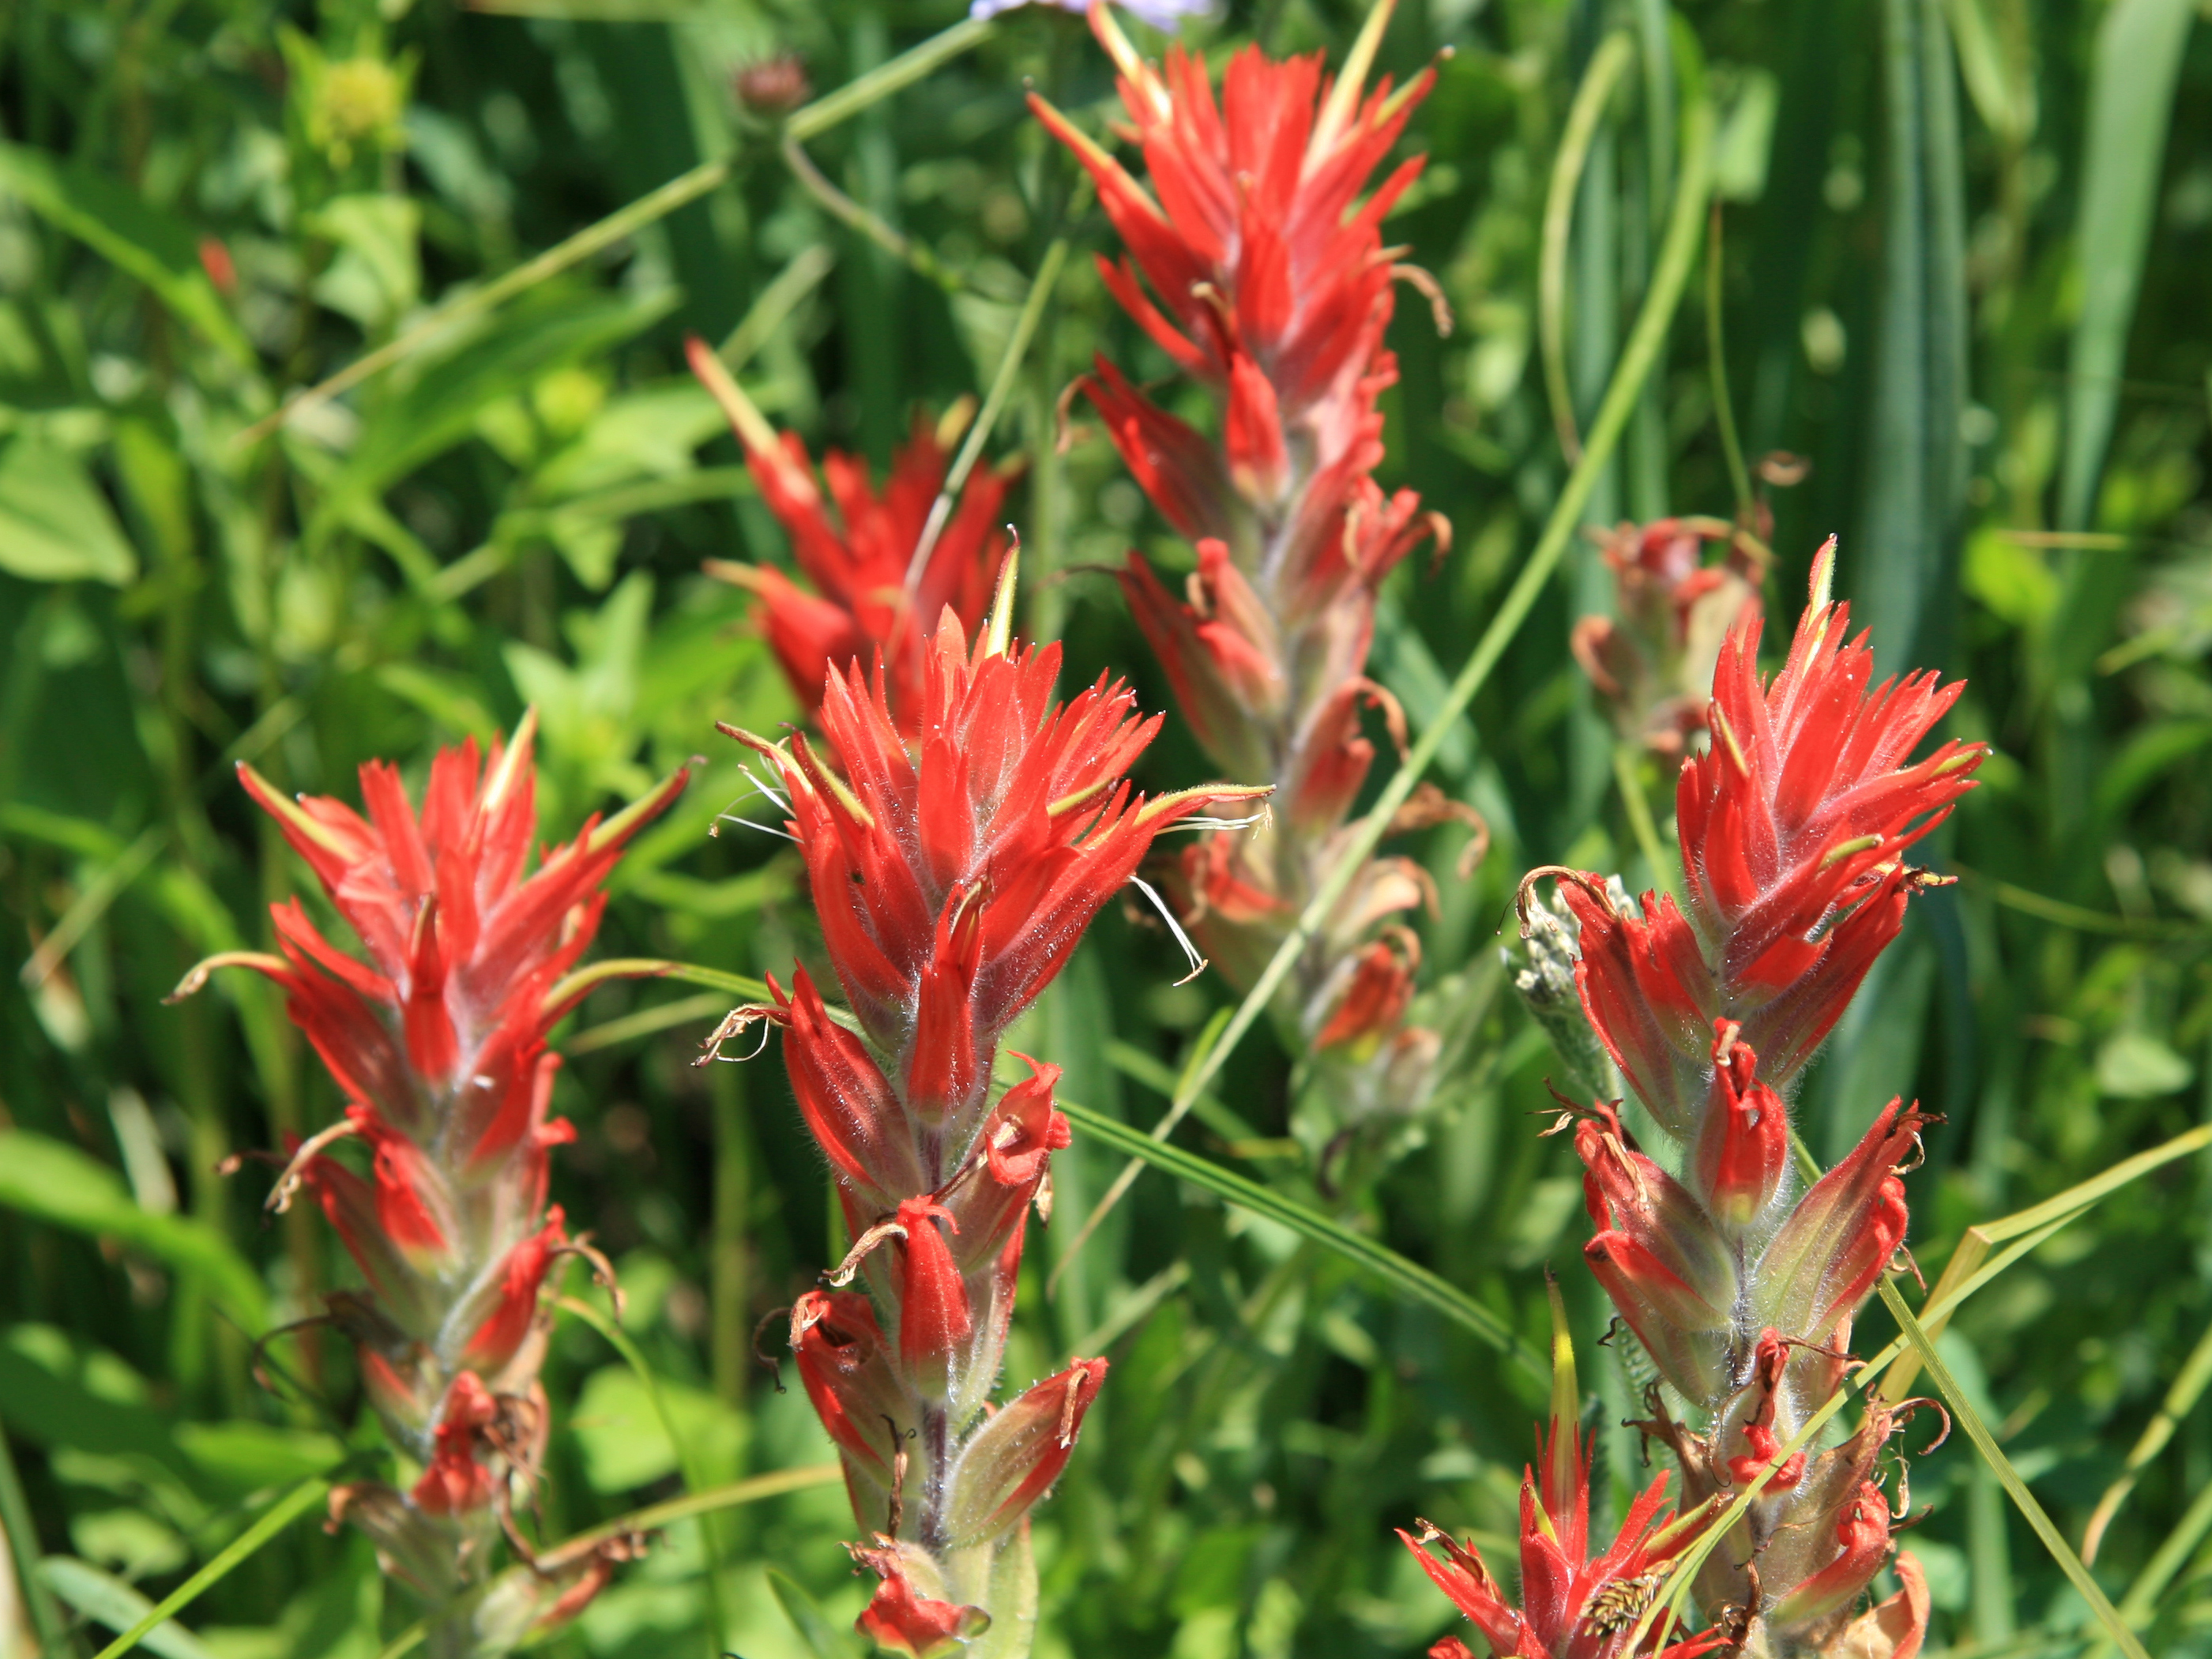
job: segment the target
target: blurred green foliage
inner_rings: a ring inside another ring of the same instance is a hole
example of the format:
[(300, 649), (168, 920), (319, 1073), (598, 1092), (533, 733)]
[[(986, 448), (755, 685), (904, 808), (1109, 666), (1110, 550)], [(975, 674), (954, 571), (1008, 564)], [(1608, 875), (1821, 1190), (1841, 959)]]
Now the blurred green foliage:
[[(981, 392), (999, 369), (1029, 274), (1055, 236), (1103, 246), (1067, 159), (1025, 118), (1024, 81), (1094, 114), (1111, 95), (1080, 20), (1044, 8), (1002, 18), (974, 50), (813, 136), (810, 181), (780, 155), (773, 113), (738, 97), (738, 76), (788, 52), (834, 90), (959, 19), (939, 0), (21, 0), (0, 10), (0, 1510), (31, 1603), (27, 1620), (88, 1654), (246, 1524), (277, 1489), (379, 1451), (342, 1347), (310, 1327), (260, 1346), (351, 1271), (319, 1226), (258, 1218), (265, 1178), (222, 1161), (326, 1123), (339, 1103), (264, 986), (241, 976), (176, 1007), (161, 1004), (193, 960), (262, 942), (265, 905), (306, 878), (230, 782), (247, 758), (283, 785), (347, 795), (373, 755), (420, 770), (433, 746), (541, 714), (549, 830), (565, 832), (695, 750), (709, 764), (622, 866), (602, 952), (681, 957), (744, 974), (815, 949), (796, 864), (720, 812), (746, 792), (717, 718), (766, 729), (796, 708), (702, 558), (785, 556), (706, 394), (681, 369), (687, 330), (724, 343), (771, 418), (882, 465), (916, 410)], [(1533, 543), (1565, 474), (1537, 350), (1542, 307), (1556, 304), (1565, 386), (1586, 425), (1649, 272), (1677, 158), (1675, 113), (1702, 88), (1718, 112), (1726, 386), (1781, 556), (1770, 614), (1793, 613), (1813, 548), (1839, 532), (1845, 581), (1888, 665), (1936, 665), (1972, 683), (1952, 729), (1996, 750), (1936, 848), (1954, 891), (1918, 908), (1803, 1095), (1803, 1133), (1826, 1158), (1893, 1092), (1944, 1115), (1913, 1180), (1914, 1251), (1937, 1265), (1971, 1224), (2020, 1207), (2203, 1121), (2212, 1106), (2212, 33), (2181, 0), (1406, 0), (1382, 61), (1401, 76), (1449, 48), (1407, 143), (1431, 154), (1392, 222), (1458, 326), (1440, 340), (1419, 303), (1397, 324), (1404, 381), (1389, 400), (1392, 483), (1411, 483), (1456, 526), (1449, 558), (1392, 578), (1378, 631), (1379, 673), (1418, 727)], [(1115, 1368), (1039, 1538), (1041, 1653), (1134, 1659), (1407, 1656), (1446, 1628), (1448, 1612), (1389, 1534), (1418, 1512), (1487, 1541), (1511, 1531), (1543, 1383), (1427, 1307), (1395, 1297), (1315, 1243), (1156, 1173), (1070, 1249), (1121, 1160), (1081, 1139), (1054, 1167), (1061, 1219), (1031, 1252), (1009, 1377), (1104, 1351)], [(675, 1492), (828, 1457), (798, 1394), (779, 1392), (751, 1354), (753, 1329), (836, 1254), (817, 1160), (773, 1063), (689, 1065), (721, 1002), (665, 984), (608, 988), (572, 1026), (557, 1106), (580, 1128), (555, 1187), (617, 1261), (649, 1386), (586, 1320), (564, 1317), (546, 1376), (557, 1415), (536, 1536), (553, 1540)], [(2212, 1318), (2203, 1158), (2170, 1166), (2076, 1222), (1983, 1293), (1942, 1339), (2002, 1444), (2071, 1538)], [(1504, 1000), (1443, 1100), (1392, 1142), (1398, 1160), (1348, 1191), (1285, 1138), (1289, 1066), (1263, 1040), (1237, 1053), (1186, 1144), (1377, 1236), (1541, 1345), (1543, 1267), (1559, 1266), (1586, 1340), (1601, 1301), (1573, 1261), (1582, 1237), (1571, 1149), (1537, 1137), (1548, 1050)], [(1495, 836), (1471, 880), (1452, 868), (1458, 837), (1426, 855), (1440, 884), (1431, 971), (1492, 973), (1515, 879), (1539, 861), (1650, 881), (1615, 794), (1610, 738), (1565, 646), (1574, 617), (1607, 600), (1595, 552), (1577, 552), (1449, 737), (1436, 781), (1484, 813)], [(1140, 541), (1158, 560), (1188, 557), (1060, 398), (1099, 343), (1164, 367), (1071, 259), (1013, 386), (994, 456), (1024, 455), (1025, 633), (1067, 641), (1071, 678), (1128, 673), (1155, 708), (1170, 704), (1112, 586), (1096, 573)], [(565, 1655), (842, 1656), (860, 1595), (842, 1492), (824, 1486), (682, 1522), (550, 1647)], [(1226, 1000), (1140, 920), (1109, 915), (1017, 1036), (1096, 1112), (1148, 1124)], [(1963, 1443), (1913, 1472), (1939, 1645), (1985, 1654), (2074, 1651), (2087, 1641), (2081, 1606)], [(366, 1545), (296, 1525), (210, 1590), (149, 1651), (373, 1659), (411, 1618)], [(2191, 1400), (2145, 1468), (2095, 1566), (2116, 1600), (2154, 1568), (2152, 1651), (2212, 1655), (2212, 1411)], [(1593, 523), (1735, 507), (1701, 307), (1689, 305), (1591, 511)], [(451, 303), (703, 162), (727, 176), (673, 212), (506, 302), (418, 332)], [(1601, 42), (1626, 29), (1636, 57), (1606, 106), (1575, 193), (1560, 288), (1540, 283), (1542, 207), (1574, 88)], [(1342, 51), (1358, 15), (1347, 0), (1241, 0), (1193, 33)], [(1607, 1491), (1640, 1481), (1618, 1367), (1591, 1366)], [(293, 392), (404, 339), (388, 371), (252, 435)], [(1164, 738), (1146, 781), (1195, 780), (1186, 733)]]

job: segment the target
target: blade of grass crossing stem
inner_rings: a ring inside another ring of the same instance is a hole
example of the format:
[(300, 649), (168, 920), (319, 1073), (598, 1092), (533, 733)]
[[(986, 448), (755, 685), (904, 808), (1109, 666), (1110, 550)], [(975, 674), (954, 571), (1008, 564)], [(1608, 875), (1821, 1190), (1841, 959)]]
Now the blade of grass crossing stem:
[[(1686, 112), (1681, 166), (1660, 261), (1580, 460), (1577, 462), (1527, 562), (1440, 707), (1346, 845), (1305, 909), (1201, 1063), (1189, 1069), (1170, 1110), (1152, 1133), (1162, 1139), (1187, 1113), (1259, 1017), (1373, 849), (1525, 620), (1577, 531), (1583, 507), (1621, 435), (1640, 388), (1656, 360), (1694, 264), (1709, 189), (1712, 121), (1710, 104), (1701, 96)], [(1086, 1233), (1126, 1192), (1139, 1167), (1133, 1162), (1085, 1222)]]
[[(453, 330), (635, 234), (720, 186), (732, 175), (732, 160), (720, 157), (694, 167), (531, 259), (506, 275), (435, 308), (413, 325), (334, 374), (286, 399), (275, 411), (243, 430), (236, 441), (242, 446), (262, 440), (300, 410), (325, 403), (416, 353)], [(904, 88), (981, 42), (992, 32), (989, 21), (965, 19), (843, 87), (793, 112), (782, 131), (793, 141), (804, 142)]]
[[(705, 1490), (687, 1438), (670, 1407), (657, 1373), (632, 1340), (611, 1318), (580, 1297), (562, 1296), (556, 1305), (586, 1322), (619, 1353), (645, 1390), (657, 1418), (668, 1438), (688, 1492), (697, 1493)], [(709, 1595), (714, 1607), (717, 1640), (730, 1637), (734, 1628), (726, 1586), (723, 1583), (724, 1566), (719, 1534), (714, 1527), (702, 1525), (699, 1531), (707, 1561)]]
[[(1923, 1308), (1928, 1318), (1921, 1334), (1946, 1323), (1966, 1299), (2120, 1187), (2159, 1166), (2212, 1145), (2212, 1126), (2206, 1126), (2128, 1160), (2041, 1204), (1972, 1229), (1954, 1261), (1974, 1237), (2010, 1240), (2009, 1247), (1961, 1279), (1950, 1263)], [(1854, 1394), (1869, 1393), (1876, 1382), (1887, 1378), (1886, 1395), (1903, 1395), (1919, 1367), (1919, 1354), (1902, 1334), (1893, 1340), (1815, 1411), (1790, 1442), (1692, 1546), (1674, 1560), (1622, 1651), (1638, 1651), (1655, 1623), (1664, 1618), (1670, 1628), (1682, 1623), (1696, 1577), (1704, 1563), (1764, 1487), (1770, 1474), (1814, 1439)]]
[(1360, 1266), (1407, 1298), (1425, 1304), (1498, 1350), (1509, 1354), (1540, 1380), (1549, 1381), (1552, 1370), (1545, 1358), (1520, 1340), (1498, 1316), (1454, 1285), (1387, 1247), (1274, 1190), (1249, 1181), (1206, 1159), (1062, 1098), (1056, 1104), (1085, 1133), (1260, 1217), (1283, 1225)]
[(2090, 1606), (2100, 1624), (2129, 1659), (2149, 1659), (2147, 1651), (2028, 1489), (1936, 1351), (1932, 1341), (1888, 1276), (1884, 1277), (1880, 1286), (1883, 1300), (1952, 1413), (2054, 1560)]
[(1571, 463), (1579, 460), (1582, 451), (1567, 373), (1565, 326), (1567, 256), (1574, 202), (1598, 125), (1607, 104), (1634, 54), (1630, 35), (1624, 30), (1611, 33), (1595, 52), (1572, 104), (1554, 162), (1545, 208), (1540, 260), (1539, 331), (1545, 381), (1562, 451)]
[(1966, 455), (1960, 428), (1966, 394), (1967, 337), (1960, 149), (1948, 33), (1934, 0), (1882, 0), (1882, 44), (1887, 131), (1882, 289), (1868, 448), (1869, 484), (1850, 583), (1856, 611), (1875, 640), (1880, 672), (1896, 672), (1899, 664), (1942, 664), (1955, 602), (1957, 543), (1966, 483)]
[(912, 556), (904, 580), (909, 596), (917, 590), (931, 552), (1011, 393), (1048, 300), (1056, 286), (1069, 246), (1064, 236), (1050, 244), (1030, 287), (978, 417), (971, 427), (934, 502)]
[(2059, 525), (2065, 529), (2084, 529), (2093, 515), (2095, 489), (2114, 423), (2129, 335), (2154, 220), (2178, 76), (2196, 4), (2191, 0), (2116, 0), (2097, 27), (2075, 244), (2081, 298), (2069, 350), (2059, 498)]
[(2187, 1417), (2212, 1379), (2212, 1327), (2208, 1327), (2179, 1373), (2154, 1418), (2130, 1453), (2121, 1475), (2102, 1495), (2084, 1531), (2081, 1554), (2085, 1565), (2094, 1565), (2106, 1529), (2131, 1492), (2143, 1468), (2167, 1444), (2179, 1422)]
[(544, 1554), (557, 1559), (578, 1554), (599, 1543), (628, 1532), (646, 1532), (744, 1504), (840, 1481), (842, 1478), (841, 1465), (823, 1462), (778, 1470), (688, 1493), (631, 1512), (567, 1539)]
[(136, 1648), (149, 1633), (173, 1616), (253, 1554), (291, 1522), (322, 1501), (331, 1489), (331, 1482), (319, 1477), (302, 1482), (270, 1508), (255, 1522), (205, 1565), (157, 1604), (135, 1625), (100, 1652), (96, 1659), (116, 1659)]

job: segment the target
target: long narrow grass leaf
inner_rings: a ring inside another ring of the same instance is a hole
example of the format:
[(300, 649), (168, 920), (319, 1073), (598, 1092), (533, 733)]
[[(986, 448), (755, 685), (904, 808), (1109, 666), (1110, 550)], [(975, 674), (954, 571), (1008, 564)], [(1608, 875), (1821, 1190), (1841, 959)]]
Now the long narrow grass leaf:
[(1954, 1417), (2057, 1565), (2090, 1606), (2100, 1623), (2129, 1659), (2148, 1659), (2148, 1654), (2029, 1490), (1957, 1382), (1890, 1277), (1885, 1276), (1880, 1286), (1883, 1300)]
[(157, 1604), (136, 1624), (100, 1652), (96, 1659), (117, 1659), (133, 1650), (155, 1629), (173, 1617), (210, 1588), (221, 1581), (299, 1517), (319, 1504), (331, 1491), (331, 1483), (319, 1476), (301, 1483), (269, 1508), (250, 1528)]
[(2060, 469), (2059, 524), (2068, 530), (2086, 529), (2117, 410), (2126, 349), (2154, 220), (2177, 82), (2196, 4), (2191, 0), (2116, 0), (2097, 27), (2075, 242), (2081, 296), (2069, 350), (2064, 444)]
[(1290, 1198), (1123, 1123), (1061, 1098), (1058, 1105), (1085, 1134), (1264, 1218), (1283, 1225), (1359, 1266), (1404, 1297), (1428, 1305), (1526, 1367), (1531, 1374), (1548, 1382), (1551, 1371), (1547, 1359), (1519, 1339), (1499, 1316), (1447, 1281), (1385, 1246)]
[(1625, 29), (1608, 35), (1592, 57), (1570, 110), (1553, 164), (1543, 218), (1538, 290), (1540, 345), (1545, 383), (1561, 449), (1571, 464), (1582, 459), (1582, 443), (1575, 419), (1565, 355), (1566, 264), (1573, 204), (1599, 122), (1615, 88), (1635, 54), (1631, 36)]

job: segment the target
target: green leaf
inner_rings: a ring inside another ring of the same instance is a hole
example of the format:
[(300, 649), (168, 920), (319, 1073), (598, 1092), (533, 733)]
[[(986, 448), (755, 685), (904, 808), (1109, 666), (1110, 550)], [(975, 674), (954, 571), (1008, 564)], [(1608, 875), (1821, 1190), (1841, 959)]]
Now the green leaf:
[(0, 570), (33, 581), (98, 580), (117, 587), (127, 585), (137, 577), (137, 559), (104, 497), (80, 462), (70, 452), (28, 434), (13, 440), (0, 454)]
[(1968, 459), (1961, 432), (1967, 374), (1967, 329), (1960, 150), (1949, 39), (1933, 0), (1883, 0), (1883, 55), (1887, 132), (1881, 308), (1876, 340), (1875, 392), (1869, 416), (1867, 499), (1856, 551), (1847, 548), (1844, 562), (1857, 623), (1869, 629), (1882, 673), (1945, 661), (1956, 599), (1959, 525), (1965, 501)]
[(1252, 1182), (1207, 1160), (1063, 1098), (1056, 1103), (1077, 1127), (1115, 1150), (1147, 1163), (1263, 1218), (1275, 1222), (1334, 1251), (1369, 1272), (1400, 1295), (1430, 1306), (1497, 1349), (1510, 1355), (1548, 1384), (1551, 1373), (1547, 1360), (1520, 1340), (1498, 1316), (1462, 1290), (1387, 1247), (1281, 1194)]
[[(142, 1644), (158, 1652), (173, 1653), (175, 1659), (197, 1659), (207, 1650), (168, 1621), (211, 1585), (219, 1582), (301, 1515), (319, 1504), (331, 1490), (328, 1480), (316, 1478), (302, 1483), (275, 1504), (249, 1528), (158, 1605), (148, 1607), (134, 1590), (129, 1594), (145, 1609), (118, 1638), (99, 1653), (98, 1659), (117, 1659)], [(189, 1654), (158, 1646), (156, 1640), (168, 1629), (192, 1642)], [(101, 1620), (123, 1629), (121, 1621), (101, 1613)]]
[(2075, 240), (2081, 299), (2069, 356), (2064, 441), (2060, 477), (2059, 524), (2072, 530), (2087, 527), (2119, 398), (2126, 349), (2153, 224), (2177, 81), (2195, 7), (2194, 0), (2116, 0), (2098, 26)]
[(173, 1431), (178, 1447), (192, 1466), (213, 1483), (243, 1492), (295, 1482), (329, 1469), (343, 1459), (346, 1448), (330, 1434), (239, 1419), (222, 1422), (180, 1424)]
[[(84, 1561), (66, 1556), (46, 1556), (38, 1569), (47, 1588), (85, 1618), (118, 1631), (128, 1631), (143, 1622), (155, 1606), (143, 1593), (111, 1574)], [(136, 1644), (163, 1659), (215, 1659), (214, 1654), (185, 1627), (167, 1620), (145, 1631)]]
[(75, 166), (26, 146), (0, 143), (0, 193), (13, 195), (61, 231), (79, 239), (122, 270), (145, 283), (173, 316), (240, 364), (252, 364), (254, 354), (198, 261), (198, 238), (190, 226), (148, 205), (110, 173)]
[(457, 348), (423, 366), (411, 381), (391, 392), (363, 413), (362, 435), (310, 519), (309, 540), (331, 533), (359, 500), (379, 495), (398, 479), (473, 434), (480, 411), (553, 368), (605, 352), (661, 319), (675, 302), (670, 295), (640, 300), (550, 289), (541, 291), (487, 325), (479, 327)]
[(2104, 1630), (2130, 1659), (2149, 1659), (2146, 1650), (2030, 1492), (1890, 1278), (1886, 1274), (1881, 1281), (1881, 1294), (1921, 1364), (1962, 1428), (2050, 1554), (2090, 1607)]
[(112, 1237), (177, 1271), (200, 1275), (247, 1330), (258, 1333), (267, 1327), (267, 1297), (257, 1272), (208, 1225), (187, 1217), (154, 1214), (139, 1207), (118, 1174), (73, 1148), (26, 1130), (0, 1131), (0, 1203), (38, 1220), (97, 1237)]

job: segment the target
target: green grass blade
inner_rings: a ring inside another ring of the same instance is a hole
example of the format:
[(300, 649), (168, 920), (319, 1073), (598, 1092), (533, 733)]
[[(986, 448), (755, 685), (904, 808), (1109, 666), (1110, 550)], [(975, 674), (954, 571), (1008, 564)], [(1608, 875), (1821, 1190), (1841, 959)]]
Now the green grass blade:
[(856, 79), (794, 112), (784, 125), (786, 136), (804, 142), (848, 119), (927, 76), (942, 64), (975, 47), (992, 33), (990, 21), (966, 18)]
[(1520, 1340), (1498, 1316), (1439, 1276), (1382, 1244), (1291, 1199), (1132, 1127), (1063, 1099), (1056, 1104), (1085, 1133), (1255, 1214), (1288, 1228), (1358, 1265), (1407, 1298), (1425, 1304), (1525, 1366), (1533, 1375), (1548, 1383), (1552, 1371), (1547, 1359)]
[[(668, 1403), (657, 1373), (629, 1335), (609, 1316), (580, 1297), (561, 1296), (557, 1307), (585, 1321), (622, 1357), (645, 1390), (672, 1448), (689, 1494), (705, 1491), (690, 1443)], [(714, 1611), (715, 1636), (724, 1638), (733, 1630), (732, 1610), (728, 1602), (720, 1536), (713, 1527), (702, 1526), (701, 1538), (706, 1559), (708, 1595)]]
[(1538, 294), (1540, 346), (1545, 383), (1562, 450), (1571, 464), (1580, 459), (1583, 448), (1575, 418), (1565, 354), (1566, 265), (1574, 202), (1598, 125), (1611, 95), (1635, 54), (1630, 35), (1623, 29), (1608, 36), (1594, 54), (1571, 106), (1553, 165), (1543, 218)]
[(983, 404), (939, 492), (909, 561), (905, 584), (909, 596), (915, 591), (936, 543), (1009, 398), (1048, 300), (1056, 288), (1069, 246), (1064, 236), (1050, 244), (1030, 286)]
[(2212, 1326), (2209, 1326), (2179, 1371), (2156, 1413), (2129, 1454), (2122, 1474), (2102, 1495), (2084, 1531), (2081, 1553), (2085, 1564), (2094, 1564), (2106, 1531), (2134, 1487), (2142, 1468), (2166, 1445), (2178, 1425), (2188, 1416), (2212, 1379)]
[(1933, 0), (1884, 0), (1882, 40), (1887, 135), (1882, 291), (1868, 443), (1868, 490), (1857, 554), (1850, 562), (1856, 617), (1872, 634), (1882, 673), (1945, 661), (1950, 617), (1956, 610), (1958, 533), (1968, 474), (1960, 425), (1966, 397), (1967, 335), (1960, 153), (1949, 36)]
[(2093, 516), (2095, 489), (2114, 423), (2126, 349), (2158, 201), (2158, 189), (2178, 77), (2195, 7), (2191, 0), (2117, 0), (2099, 25), (2090, 88), (2075, 252), (2081, 278), (2081, 307), (2070, 345), (2057, 521), (2065, 529), (2085, 528)]
[(298, 1517), (319, 1504), (331, 1489), (329, 1480), (318, 1477), (302, 1482), (270, 1507), (248, 1529), (146, 1613), (139, 1621), (99, 1653), (96, 1659), (118, 1659), (137, 1646), (152, 1631), (173, 1617), (258, 1551)]
[(600, 1543), (627, 1532), (646, 1532), (744, 1504), (836, 1482), (842, 1478), (841, 1467), (835, 1462), (798, 1466), (695, 1491), (629, 1513), (578, 1534), (544, 1553), (548, 1559), (562, 1559), (582, 1554)]
[(2149, 1659), (2146, 1650), (2025, 1484), (1964, 1392), (1890, 1278), (1885, 1275), (1880, 1287), (1883, 1300), (1954, 1417), (2057, 1564), (2085, 1599), (2108, 1634), (2130, 1659)]

